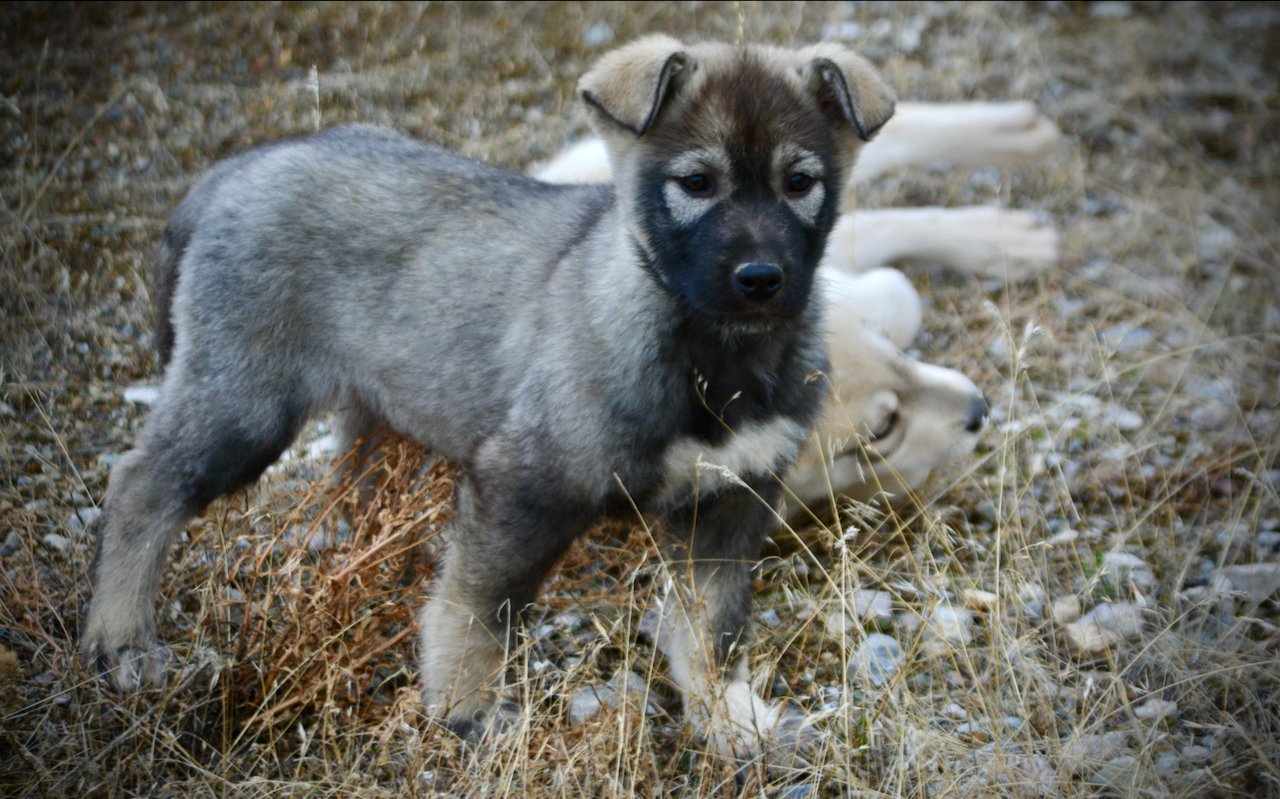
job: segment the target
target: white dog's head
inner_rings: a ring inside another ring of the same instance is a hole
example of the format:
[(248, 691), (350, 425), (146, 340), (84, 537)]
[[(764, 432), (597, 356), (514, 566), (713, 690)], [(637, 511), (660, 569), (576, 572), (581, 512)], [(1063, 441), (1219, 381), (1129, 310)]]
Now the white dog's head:
[[(833, 271), (825, 275), (827, 284), (831, 400), (810, 443), (793, 469), (787, 484), (801, 501), (816, 510), (827, 507), (832, 496), (845, 495), (862, 501), (881, 494), (896, 498), (922, 486), (933, 473), (953, 467), (973, 451), (988, 411), (984, 396), (969, 378), (955, 370), (911, 360), (880, 331), (908, 340), (917, 332), (899, 323), (883, 329), (877, 323), (887, 308), (900, 308), (901, 315), (889, 314), (890, 321), (900, 322), (918, 300), (906, 279), (892, 270), (879, 270), (859, 277)], [(914, 311), (918, 326), (919, 310)]]

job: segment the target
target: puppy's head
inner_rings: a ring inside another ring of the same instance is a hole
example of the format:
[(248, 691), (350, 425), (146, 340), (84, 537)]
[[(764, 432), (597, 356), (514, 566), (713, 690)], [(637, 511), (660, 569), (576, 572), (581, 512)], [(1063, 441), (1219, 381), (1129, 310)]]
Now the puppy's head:
[(738, 333), (766, 332), (802, 314), (808, 306), (814, 275), (838, 212), (841, 192), (858, 150), (892, 115), (894, 95), (865, 60), (837, 45), (820, 45), (799, 50), (709, 43), (687, 45), (666, 36), (642, 39), (604, 56), (578, 86), (593, 115), (593, 123), (606, 144), (628, 235), (646, 267), (690, 317)]
[(932, 474), (954, 467), (972, 452), (987, 416), (987, 401), (970, 379), (958, 371), (908, 359), (891, 341), (870, 330), (836, 300), (828, 311), (832, 395), (815, 435), (817, 446), (808, 448), (792, 471), (788, 484), (804, 504), (820, 509), (832, 494), (864, 500), (883, 494), (896, 499), (922, 486)]

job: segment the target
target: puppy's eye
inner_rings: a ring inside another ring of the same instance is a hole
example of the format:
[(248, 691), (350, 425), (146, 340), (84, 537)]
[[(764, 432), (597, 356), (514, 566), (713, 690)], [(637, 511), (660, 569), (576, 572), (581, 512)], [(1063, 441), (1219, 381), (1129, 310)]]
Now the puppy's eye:
[(788, 193), (794, 197), (801, 197), (807, 194), (812, 188), (816, 182), (813, 176), (803, 173), (794, 173), (788, 177), (786, 184), (786, 189)]
[(691, 196), (696, 197), (709, 197), (714, 191), (715, 186), (714, 181), (710, 176), (703, 174), (693, 174), (677, 178), (677, 182), (684, 191)]
[(886, 438), (894, 432), (897, 427), (900, 420), (898, 411), (894, 409), (885, 419), (879, 429), (873, 431), (869, 439), (870, 443), (882, 440)]

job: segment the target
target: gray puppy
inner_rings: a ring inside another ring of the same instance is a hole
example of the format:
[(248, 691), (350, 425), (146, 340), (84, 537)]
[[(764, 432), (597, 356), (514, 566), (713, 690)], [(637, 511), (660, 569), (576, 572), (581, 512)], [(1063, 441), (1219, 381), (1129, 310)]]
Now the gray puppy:
[(778, 715), (748, 688), (745, 660), (751, 566), (774, 519), (780, 483), (822, 407), (827, 363), (813, 281), (858, 149), (892, 115), (893, 94), (864, 60), (836, 44), (798, 49), (681, 42), (658, 35), (606, 54), (578, 86), (611, 156), (615, 187), (553, 186), (473, 162), (378, 128), (357, 125), (255, 150), (217, 165), (178, 207), (166, 231), (160, 265), (158, 342), (166, 369), (161, 395), (134, 449), (114, 466), (104, 504), (83, 652), (123, 691), (161, 680), (166, 653), (154, 637), (154, 604), (170, 543), (188, 519), (214, 499), (255, 480), (291, 443), (305, 419), (334, 410), (348, 443), (388, 425), (460, 464), (457, 519), (422, 625), (423, 700), (453, 727), (471, 732), (493, 723), (513, 624), (568, 545), (599, 518), (641, 510), (665, 536), (681, 563), (662, 609), (658, 638), (691, 717), (725, 749), (770, 730)]

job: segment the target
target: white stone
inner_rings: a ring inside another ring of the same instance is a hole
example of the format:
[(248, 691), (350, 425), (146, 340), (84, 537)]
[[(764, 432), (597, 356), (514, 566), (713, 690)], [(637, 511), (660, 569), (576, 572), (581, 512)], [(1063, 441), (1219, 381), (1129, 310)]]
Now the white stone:
[(128, 402), (150, 406), (155, 404), (159, 397), (160, 388), (155, 385), (133, 385), (125, 388), (123, 392), (123, 398)]
[(1143, 627), (1140, 608), (1135, 605), (1126, 603), (1101, 603), (1076, 622), (1065, 625), (1064, 630), (1069, 644), (1078, 652), (1089, 655), (1102, 653), (1121, 640), (1139, 635)]
[(1215, 574), (1224, 578), (1230, 582), (1232, 590), (1244, 593), (1253, 603), (1259, 603), (1265, 600), (1280, 589), (1280, 563), (1254, 563), (1228, 566), (1218, 570)]
[(1059, 752), (1059, 764), (1069, 773), (1077, 775), (1098, 766), (1121, 751), (1126, 744), (1126, 737), (1123, 733), (1111, 732), (1100, 734), (1075, 732), (1063, 744)]
[(977, 589), (967, 589), (962, 592), (962, 597), (967, 608), (979, 611), (993, 611), (996, 607), (999, 601), (998, 595), (993, 592)]
[(1051, 616), (1054, 622), (1059, 625), (1068, 624), (1078, 619), (1082, 611), (1080, 599), (1074, 595), (1067, 595), (1053, 600), (1051, 607)]
[(1134, 712), (1136, 717), (1143, 720), (1156, 721), (1176, 715), (1178, 708), (1176, 702), (1157, 698), (1151, 698), (1136, 708)]
[(51, 548), (61, 552), (66, 551), (71, 545), (71, 540), (66, 537), (56, 533), (48, 533), (42, 539), (45, 544)]
[(1149, 565), (1137, 556), (1128, 553), (1112, 551), (1105, 554), (1102, 560), (1102, 577), (1113, 588), (1122, 591), (1134, 589), (1144, 593), (1150, 592), (1156, 585), (1155, 577)]
[(905, 659), (905, 652), (895, 639), (882, 633), (869, 633), (854, 653), (849, 665), (849, 679), (863, 682), (877, 688), (884, 686), (894, 677)]

